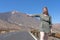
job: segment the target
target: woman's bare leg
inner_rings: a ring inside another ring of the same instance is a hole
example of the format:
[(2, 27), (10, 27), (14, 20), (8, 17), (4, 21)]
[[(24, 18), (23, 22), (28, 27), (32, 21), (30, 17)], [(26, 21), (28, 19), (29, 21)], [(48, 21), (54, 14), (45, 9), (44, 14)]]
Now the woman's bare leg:
[(45, 33), (45, 35), (44, 40), (48, 40), (48, 33)]
[(40, 40), (44, 40), (45, 33), (44, 32), (40, 32)]

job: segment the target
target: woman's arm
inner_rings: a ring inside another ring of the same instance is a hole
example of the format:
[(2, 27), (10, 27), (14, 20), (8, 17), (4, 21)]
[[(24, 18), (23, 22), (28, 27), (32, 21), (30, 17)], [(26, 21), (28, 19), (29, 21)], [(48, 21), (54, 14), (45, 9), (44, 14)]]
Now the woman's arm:
[(52, 23), (51, 16), (49, 20), (51, 21), (49, 21), (50, 27), (49, 25), (50, 29), (50, 30), (49, 34), (50, 36), (53, 31), (52, 30)]
[(40, 17), (40, 14), (33, 14), (31, 15), (26, 15), (29, 17)]
[(35, 14), (33, 15), (29, 15), (32, 17), (40, 17), (40, 14)]
[(49, 21), (50, 27), (51, 29), (52, 27), (52, 20), (50, 16), (50, 23)]

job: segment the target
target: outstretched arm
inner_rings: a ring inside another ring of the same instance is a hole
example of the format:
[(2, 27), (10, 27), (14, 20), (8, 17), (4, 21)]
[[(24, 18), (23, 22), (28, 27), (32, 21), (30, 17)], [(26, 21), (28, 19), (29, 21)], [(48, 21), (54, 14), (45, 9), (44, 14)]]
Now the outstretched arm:
[(33, 14), (35, 15), (30, 15), (33, 17), (40, 17), (40, 14)]
[(40, 14), (34, 14), (32, 15), (27, 15), (30, 17), (40, 17)]

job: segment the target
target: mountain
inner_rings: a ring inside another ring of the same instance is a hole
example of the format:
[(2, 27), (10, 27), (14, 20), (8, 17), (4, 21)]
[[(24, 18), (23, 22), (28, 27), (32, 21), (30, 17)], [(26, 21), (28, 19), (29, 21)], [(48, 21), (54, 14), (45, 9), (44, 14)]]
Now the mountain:
[[(37, 19), (33, 17), (29, 17), (26, 13), (22, 13), (17, 11), (10, 11), (12, 12), (8, 12), (0, 13), (0, 20), (3, 21), (4, 24), (5, 23), (5, 25), (7, 24), (11, 25), (9, 24), (14, 25), (12, 24), (17, 25), (17, 27), (22, 28), (26, 30), (35, 29), (39, 29), (40, 20)], [(60, 24), (53, 24), (52, 28), (53, 26), (52, 30), (53, 28), (54, 32), (57, 30), (59, 31), (56, 32), (60, 31), (60, 27), (59, 29), (60, 25)], [(4, 22), (6, 22), (8, 23), (6, 23)], [(10, 27), (9, 25), (8, 27)], [(1, 23), (1, 24), (2, 24), (2, 23)]]
[(7, 21), (5, 22), (15, 24), (21, 26), (23, 27), (21, 28), (27, 29), (28, 29), (28, 30), (32, 28), (37, 29), (39, 28), (39, 23), (40, 23), (38, 19), (30, 17), (27, 17), (29, 16), (25, 13), (22, 13), (17, 11), (14, 11), (10, 12), (0, 13), (0, 19), (3, 21)]
[(0, 19), (0, 31), (9, 30), (17, 30), (21, 29), (20, 26), (16, 25), (17, 24), (10, 23)]
[(58, 33), (56, 32), (60, 33), (60, 23), (57, 23), (52, 25), (53, 27), (52, 28), (55, 33)]

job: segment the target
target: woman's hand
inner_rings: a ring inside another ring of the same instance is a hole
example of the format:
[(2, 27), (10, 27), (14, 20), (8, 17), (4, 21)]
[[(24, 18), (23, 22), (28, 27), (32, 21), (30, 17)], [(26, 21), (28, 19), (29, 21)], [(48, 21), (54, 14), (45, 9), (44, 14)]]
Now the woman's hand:
[(52, 28), (51, 30), (51, 34), (53, 32)]
[(52, 33), (52, 26), (50, 26), (50, 30), (49, 35), (53, 34)]
[(31, 14), (29, 15), (26, 16), (28, 17), (33, 17)]
[(49, 34), (50, 37), (52, 34), (52, 28), (48, 34)]

